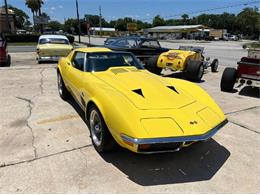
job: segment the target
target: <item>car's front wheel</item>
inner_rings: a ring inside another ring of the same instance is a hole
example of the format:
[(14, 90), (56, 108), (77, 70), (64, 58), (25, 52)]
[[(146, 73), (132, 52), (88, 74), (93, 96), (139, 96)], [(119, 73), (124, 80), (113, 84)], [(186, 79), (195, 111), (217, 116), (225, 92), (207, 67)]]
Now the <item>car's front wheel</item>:
[(210, 67), (211, 65), (211, 71), (213, 72), (217, 72), (218, 66), (219, 66), (219, 62), (218, 59), (214, 59), (211, 64)]
[(114, 140), (107, 127), (101, 114), (97, 107), (94, 105), (92, 105), (89, 110), (88, 113), (88, 123), (90, 130), (90, 134), (92, 142), (96, 150), (100, 153), (114, 149), (114, 148), (116, 144)]
[(62, 78), (61, 74), (59, 72), (57, 73), (57, 77), (58, 91), (60, 96), (63, 100), (67, 100), (70, 96), (70, 94), (66, 87)]

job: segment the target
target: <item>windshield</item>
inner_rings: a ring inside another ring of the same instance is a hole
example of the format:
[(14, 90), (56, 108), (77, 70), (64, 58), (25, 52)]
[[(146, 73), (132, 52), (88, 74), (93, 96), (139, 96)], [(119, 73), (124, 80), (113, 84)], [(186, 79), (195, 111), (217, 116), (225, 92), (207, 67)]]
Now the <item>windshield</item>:
[(142, 65), (141, 65), (133, 55), (129, 53), (122, 53), (104, 52), (101, 52), (97, 53), (92, 53), (88, 54), (87, 66), (87, 70), (90, 71), (98, 72), (100, 71), (104, 71), (112, 67), (127, 66), (134, 66), (139, 69), (143, 69)]
[(39, 44), (51, 44), (49, 43), (54, 44), (69, 44), (69, 41), (67, 39), (57, 38), (43, 38), (45, 39), (40, 39)]

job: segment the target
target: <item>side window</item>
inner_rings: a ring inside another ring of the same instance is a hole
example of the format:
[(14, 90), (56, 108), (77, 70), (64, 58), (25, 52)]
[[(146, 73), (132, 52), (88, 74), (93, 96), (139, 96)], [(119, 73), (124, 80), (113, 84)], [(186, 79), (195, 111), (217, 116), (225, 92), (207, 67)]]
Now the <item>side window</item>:
[(72, 62), (72, 64), (75, 68), (79, 70), (84, 71), (84, 61), (85, 53), (81, 52), (77, 52), (74, 56), (74, 58)]

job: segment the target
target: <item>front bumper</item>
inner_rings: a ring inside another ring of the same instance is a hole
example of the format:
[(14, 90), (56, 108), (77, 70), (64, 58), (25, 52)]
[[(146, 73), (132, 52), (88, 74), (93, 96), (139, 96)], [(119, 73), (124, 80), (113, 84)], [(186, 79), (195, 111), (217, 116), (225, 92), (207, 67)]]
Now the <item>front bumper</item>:
[[(155, 138), (147, 138), (139, 139), (130, 137), (125, 135), (121, 135), (122, 140), (125, 142), (131, 143), (137, 145), (137, 151), (139, 153), (152, 153), (169, 152), (173, 152), (178, 151), (182, 148), (188, 146), (194, 142), (207, 140), (216, 134), (216, 132), (222, 128), (222, 127), (228, 123), (228, 120), (226, 119), (215, 127), (204, 134), (200, 135), (186, 136), (175, 137)], [(152, 148), (156, 148), (156, 150), (149, 150), (149, 148), (146, 152), (145, 150), (140, 150), (139, 146), (144, 145), (156, 146), (156, 147), (150, 147)], [(160, 150), (160, 147), (157, 147), (158, 146), (161, 146), (162, 150)]]

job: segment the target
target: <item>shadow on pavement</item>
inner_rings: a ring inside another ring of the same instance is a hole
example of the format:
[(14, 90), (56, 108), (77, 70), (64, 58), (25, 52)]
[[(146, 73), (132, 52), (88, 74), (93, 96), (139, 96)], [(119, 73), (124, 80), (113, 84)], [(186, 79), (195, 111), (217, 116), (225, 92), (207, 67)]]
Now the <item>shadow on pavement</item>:
[[(100, 155), (107, 162), (112, 164), (121, 171), (128, 176), (129, 179), (138, 184), (143, 186), (147, 186), (169, 184), (193, 182), (209, 180), (214, 176), (227, 160), (231, 153), (223, 146), (218, 143), (215, 140), (211, 139), (206, 142), (199, 142), (187, 148), (183, 148), (181, 151), (173, 153), (149, 154), (136, 154), (120, 147), (118, 147), (113, 151), (106, 153)], [(74, 100), (70, 98), (67, 102), (75, 109), (84, 122), (84, 113)]]
[(254, 87), (255, 88), (248, 86), (244, 87), (244, 88), (240, 90), (239, 95), (241, 95), (251, 97), (260, 98), (260, 88)]
[[(173, 73), (165, 75), (161, 75), (164, 77), (176, 78), (181, 79), (187, 80), (184, 73), (182, 72), (173, 72)], [(206, 81), (202, 79), (204, 78), (201, 79), (203, 80), (198, 81), (194, 82), (196, 81), (190, 81), (196, 83), (202, 83)]]
[(230, 152), (225, 148), (212, 139), (208, 141), (195, 144), (187, 148), (183, 149), (179, 152), (173, 153), (151, 154), (147, 155), (133, 153), (123, 149), (119, 149), (116, 151), (101, 155), (104, 160), (112, 164), (125, 174), (127, 175), (129, 179), (138, 184), (144, 186), (170, 184), (192, 182), (210, 180), (219, 170), (230, 156)]

